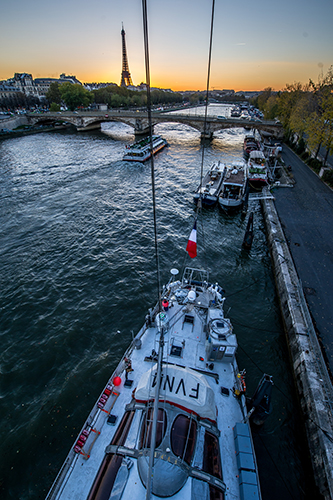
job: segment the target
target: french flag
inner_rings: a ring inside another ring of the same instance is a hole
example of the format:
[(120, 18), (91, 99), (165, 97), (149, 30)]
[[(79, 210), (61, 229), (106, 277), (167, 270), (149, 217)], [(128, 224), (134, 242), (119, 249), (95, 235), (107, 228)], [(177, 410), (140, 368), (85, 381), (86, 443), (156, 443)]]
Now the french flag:
[(197, 255), (197, 234), (196, 225), (196, 221), (195, 219), (194, 225), (189, 238), (187, 245), (186, 250), (191, 258), (195, 258)]

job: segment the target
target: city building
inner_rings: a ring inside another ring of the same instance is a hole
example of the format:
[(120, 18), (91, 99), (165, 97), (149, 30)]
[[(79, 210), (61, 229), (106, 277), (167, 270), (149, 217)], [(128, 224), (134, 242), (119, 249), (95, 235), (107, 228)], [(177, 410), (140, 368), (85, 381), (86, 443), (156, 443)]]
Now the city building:
[(111, 86), (117, 86), (117, 84), (108, 82), (103, 83), (99, 83), (93, 82), (95, 83), (85, 83), (83, 84), (86, 89), (90, 91), (108, 87)]
[(22, 73), (15, 73), (14, 77), (0, 83), (6, 86), (8, 92), (11, 88), (13, 92), (21, 92), (27, 96), (32, 96), (40, 99), (44, 99), (52, 83), (56, 83), (60, 84), (64, 83), (69, 82), (73, 84), (78, 84), (82, 85), (80, 81), (74, 76), (65, 75), (65, 73), (61, 74), (59, 78), (39, 78), (33, 79), (32, 74)]
[(14, 87), (7, 84), (5, 80), (5, 82), (2, 82), (4, 81), (0, 82), (0, 99), (10, 98), (14, 97), (20, 92), (19, 89), (15, 88)]
[(31, 74), (23, 73), (15, 73), (13, 78), (7, 80), (7, 85), (13, 87), (27, 96), (39, 97), (37, 88), (34, 84), (34, 82)]

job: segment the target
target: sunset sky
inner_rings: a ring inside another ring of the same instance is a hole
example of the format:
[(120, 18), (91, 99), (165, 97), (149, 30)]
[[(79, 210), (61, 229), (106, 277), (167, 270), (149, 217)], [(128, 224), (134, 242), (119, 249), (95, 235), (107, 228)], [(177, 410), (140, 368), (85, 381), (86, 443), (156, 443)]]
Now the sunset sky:
[[(75, 75), (82, 82), (113, 82), (119, 85), (122, 64), (121, 33), (122, 21), (125, 29), (129, 67), (134, 85), (145, 80), (142, 17), (142, 4), (140, 0), (100, 0), (96, 2), (85, 0), (1, 0), (0, 33), (0, 80), (9, 79), (16, 72), (32, 73), (33, 77), (59, 77), (60, 73)], [(269, 86), (276, 90), (282, 89), (288, 83), (298, 82), (307, 83), (310, 78), (316, 81), (321, 73), (325, 74), (333, 62), (333, 0), (281, 0), (277, 2), (258, 0), (216, 0), (210, 89), (261, 90)], [(204, 90), (206, 86), (211, 12), (211, 0), (147, 0), (148, 10), (151, 80), (151, 85), (176, 90)]]

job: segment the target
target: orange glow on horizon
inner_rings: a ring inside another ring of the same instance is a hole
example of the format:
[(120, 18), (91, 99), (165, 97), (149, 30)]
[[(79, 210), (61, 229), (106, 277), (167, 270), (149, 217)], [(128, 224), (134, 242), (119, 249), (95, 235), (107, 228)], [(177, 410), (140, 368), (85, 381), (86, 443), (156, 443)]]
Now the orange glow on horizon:
[[(311, 77), (316, 82), (317, 77), (308, 73), (308, 66), (299, 65), (298, 69), (295, 64), (293, 72), (287, 63), (282, 67), (279, 63), (263, 62), (257, 65), (254, 72), (249, 66), (237, 66), (229, 62), (218, 73), (214, 70), (210, 82), (210, 90), (219, 90), (230, 89), (236, 92), (243, 91), (261, 91), (268, 87), (276, 91), (285, 89), (286, 85), (299, 81), (303, 84), (308, 82)], [(62, 72), (70, 75), (74, 75), (83, 83), (114, 83), (120, 86), (121, 71), (99, 71), (98, 66), (94, 71), (84, 70), (77, 66), (69, 70), (58, 65), (55, 69), (37, 67), (38, 62), (31, 67), (13, 67), (12, 63), (2, 68), (0, 79), (6, 80), (13, 77), (15, 72), (26, 72), (32, 74), (33, 78), (58, 78)], [(190, 74), (168, 73), (162, 68), (153, 68), (151, 80), (151, 86), (163, 89), (170, 89), (176, 92), (181, 91), (206, 91), (206, 76), (199, 72)], [(133, 64), (131, 75), (135, 86), (146, 80), (142, 69)], [(290, 74), (295, 74), (295, 78), (290, 78)]]

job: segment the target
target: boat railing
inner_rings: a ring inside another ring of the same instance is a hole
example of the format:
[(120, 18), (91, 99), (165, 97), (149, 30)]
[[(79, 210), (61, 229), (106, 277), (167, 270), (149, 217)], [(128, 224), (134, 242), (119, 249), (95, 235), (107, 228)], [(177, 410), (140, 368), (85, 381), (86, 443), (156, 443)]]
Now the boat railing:
[(63, 480), (64, 482), (65, 477), (69, 471), (72, 465), (74, 460), (78, 458), (78, 455), (75, 454), (73, 450), (71, 450), (57, 476), (45, 500), (51, 500), (55, 498), (56, 498), (60, 489), (63, 485)]
[[(100, 417), (102, 412), (110, 413), (114, 405), (118, 395), (117, 391), (112, 391), (112, 395), (116, 396), (113, 401), (111, 397), (110, 399), (111, 405), (109, 404), (103, 408), (99, 408), (96, 404), (90, 413), (82, 429), (80, 435), (87, 426), (94, 432), (93, 439), (88, 441), (89, 449), (80, 454), (74, 452), (74, 445), (71, 449), (48, 494), (45, 500), (53, 500), (58, 494), (60, 488), (64, 483), (65, 477), (74, 467), (74, 463), (81, 454), (86, 458), (89, 458), (91, 449), (100, 433), (99, 429), (98, 420)], [(140, 339), (148, 328), (147, 324), (144, 324), (126, 351), (123, 358), (130, 355), (136, 345), (135, 340)], [(121, 374), (122, 370), (122, 363), (120, 362), (116, 369), (112, 374), (108, 382), (110, 384), (115, 377)], [(151, 313), (153, 317), (156, 315), (159, 309), (159, 304), (157, 303)]]
[(259, 200), (266, 199), (270, 199), (274, 200), (275, 198), (273, 194), (271, 193), (267, 187), (264, 187), (261, 192), (255, 193), (251, 193), (249, 196), (249, 201)]
[[(254, 468), (257, 479), (259, 499), (262, 500), (262, 497), (260, 487), (260, 482), (259, 478), (257, 458), (256, 457), (254, 443), (250, 425), (249, 416), (247, 409), (246, 402), (246, 398), (245, 393), (241, 393), (239, 397), (239, 401), (241, 410), (243, 415), (242, 423), (247, 425), (249, 429), (249, 435), (252, 447), (252, 454), (255, 465), (255, 468)], [(239, 380), (239, 367), (234, 362), (232, 365), (235, 380)]]
[(209, 275), (208, 271), (201, 269), (186, 267), (183, 274), (182, 283), (184, 285), (194, 285), (201, 286), (208, 285), (209, 281)]

